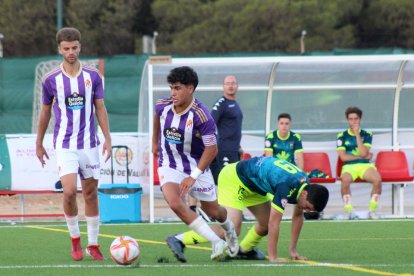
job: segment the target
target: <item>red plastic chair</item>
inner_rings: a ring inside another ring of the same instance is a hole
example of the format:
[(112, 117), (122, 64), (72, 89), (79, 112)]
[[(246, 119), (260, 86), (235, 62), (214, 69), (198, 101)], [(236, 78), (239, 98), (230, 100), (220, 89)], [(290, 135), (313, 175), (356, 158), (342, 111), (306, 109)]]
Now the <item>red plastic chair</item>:
[(410, 182), (414, 180), (414, 176), (410, 176), (409, 168), (407, 159), (405, 153), (401, 151), (382, 151), (378, 153), (376, 161), (376, 167), (382, 178), (383, 182)]
[[(395, 194), (395, 189), (398, 188), (399, 194), (399, 215), (404, 218), (404, 190), (405, 186), (409, 183), (413, 184), (414, 176), (410, 175), (408, 163), (405, 153), (401, 151), (382, 151), (378, 153), (376, 161), (376, 167), (382, 178), (382, 183), (391, 183), (393, 188), (393, 194)], [(396, 207), (396, 204), (393, 199), (393, 214)]]
[(241, 155), (241, 160), (244, 160), (252, 158), (251, 154), (247, 153), (243, 153), (242, 157)]
[(334, 183), (336, 182), (335, 178), (332, 177), (332, 173), (330, 164), (329, 157), (327, 153), (321, 152), (315, 152), (309, 153), (305, 152), (304, 155), (304, 169), (306, 172), (310, 172), (315, 169), (317, 169), (321, 171), (329, 176), (328, 178), (311, 178), (310, 181), (312, 183)]

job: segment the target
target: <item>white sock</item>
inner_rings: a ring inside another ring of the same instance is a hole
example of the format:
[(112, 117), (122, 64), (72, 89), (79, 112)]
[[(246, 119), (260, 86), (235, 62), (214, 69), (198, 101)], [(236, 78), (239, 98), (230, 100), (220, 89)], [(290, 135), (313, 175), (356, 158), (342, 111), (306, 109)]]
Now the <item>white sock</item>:
[(184, 234), (182, 233), (175, 236), (175, 238), (176, 238), (182, 242), (184, 241)]
[(232, 221), (227, 217), (225, 221), (222, 223), (220, 223), (220, 225), (227, 233), (235, 231), (234, 230), (234, 225)]
[(99, 224), (99, 216), (90, 217), (86, 216), (85, 217), (87, 225), (88, 239), (88, 246), (93, 245), (98, 245)]
[(216, 234), (202, 218), (203, 217), (198, 216), (189, 226), (190, 228), (201, 236), (213, 243), (219, 242), (221, 239)]
[(70, 236), (72, 238), (80, 237), (80, 233), (78, 221), (78, 216), (69, 216), (65, 214), (65, 217), (66, 221)]

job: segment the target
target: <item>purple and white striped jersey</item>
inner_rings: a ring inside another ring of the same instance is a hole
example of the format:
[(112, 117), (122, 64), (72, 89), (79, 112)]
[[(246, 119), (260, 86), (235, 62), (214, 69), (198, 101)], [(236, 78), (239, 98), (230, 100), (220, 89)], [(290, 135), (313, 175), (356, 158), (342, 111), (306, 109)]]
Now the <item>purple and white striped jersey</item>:
[(172, 97), (168, 98), (163, 98), (157, 101), (155, 107), (155, 111), (160, 119), (160, 135), (158, 143), (160, 151), (159, 162), (159, 167), (169, 167), (185, 173), (190, 174), (193, 169), (196, 168), (206, 146), (216, 145), (215, 123), (208, 110), (201, 102), (196, 99), (190, 105), (184, 112), (177, 114), (173, 108)]
[(81, 68), (76, 77), (71, 77), (64, 72), (63, 63), (44, 76), (42, 83), (43, 83), (42, 102), (47, 105), (53, 104), (55, 117), (54, 136), (53, 143), (55, 149), (82, 149), (93, 148), (99, 145), (99, 140), (96, 132), (94, 114), (94, 99), (102, 99), (104, 96), (102, 79), (98, 70), (94, 68), (81, 64)]

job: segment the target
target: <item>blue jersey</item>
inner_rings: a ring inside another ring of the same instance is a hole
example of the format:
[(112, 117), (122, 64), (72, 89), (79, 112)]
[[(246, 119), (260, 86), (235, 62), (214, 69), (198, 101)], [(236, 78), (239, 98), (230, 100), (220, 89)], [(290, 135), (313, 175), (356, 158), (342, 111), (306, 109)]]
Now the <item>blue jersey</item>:
[[(358, 155), (360, 154), (358, 149), (357, 142), (355, 135), (352, 133), (350, 129), (347, 130), (343, 132), (342, 132), (337, 135), (337, 150), (345, 150), (347, 154), (352, 155)], [(371, 132), (360, 129), (360, 134), (362, 142), (364, 146), (371, 147), (372, 145), (372, 134)], [(349, 161), (344, 162), (344, 165), (348, 164), (369, 163), (371, 162), (369, 160), (364, 158), (360, 158), (360, 159)]]
[(242, 125), (243, 115), (241, 109), (239, 105), (236, 101), (227, 99), (225, 97), (221, 97), (215, 104), (212, 109), (211, 114), (215, 122), (217, 127), (218, 137), (217, 145), (220, 152), (238, 152), (240, 147)]
[(296, 165), (294, 156), (295, 152), (303, 152), (302, 141), (300, 135), (291, 131), (289, 133), (287, 137), (283, 138), (279, 136), (279, 130), (270, 133), (266, 136), (265, 143), (265, 152), (269, 151), (273, 153), (273, 157), (277, 157), (277, 158), (285, 160)]
[(304, 187), (309, 183), (306, 173), (294, 165), (284, 160), (272, 157), (255, 157), (253, 158), (241, 161), (237, 164), (236, 168), (238, 176), (244, 185), (252, 191), (262, 195), (269, 193), (273, 195), (272, 205), (283, 214), (286, 203), (297, 204), (299, 196)]

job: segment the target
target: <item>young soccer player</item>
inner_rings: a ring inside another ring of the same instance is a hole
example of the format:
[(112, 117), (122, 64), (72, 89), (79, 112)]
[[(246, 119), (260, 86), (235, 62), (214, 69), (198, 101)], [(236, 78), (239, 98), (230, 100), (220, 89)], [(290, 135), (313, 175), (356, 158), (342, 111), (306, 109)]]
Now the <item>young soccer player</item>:
[[(204, 105), (192, 96), (198, 84), (198, 76), (192, 68), (183, 66), (171, 70), (167, 78), (171, 91), (171, 97), (158, 100), (155, 107), (154, 123), (152, 145), (152, 152), (159, 156), (158, 173), (163, 194), (169, 206), (181, 220), (197, 233), (212, 243), (212, 249), (211, 260), (218, 260), (225, 254), (225, 250), (229, 247), (230, 255), (238, 254), (238, 242), (233, 223), (227, 216), (226, 209), (218, 205), (214, 181), (209, 166), (217, 154), (217, 150), (214, 120)], [(220, 222), (227, 243), (218, 236), (211, 229), (205, 221), (188, 207), (184, 200), (187, 193), (200, 201), (202, 209), (206, 212), (208, 216)], [(179, 261), (186, 262), (183, 243), (172, 236), (167, 238), (167, 244)]]
[(80, 232), (78, 222), (78, 210), (76, 198), (77, 194), (77, 175), (80, 174), (82, 191), (85, 202), (85, 213), (88, 235), (88, 245), (85, 252), (96, 260), (105, 260), (98, 246), (99, 220), (99, 212), (97, 194), (97, 186), (100, 175), (100, 167), (98, 147), (100, 143), (95, 128), (95, 114), (105, 139), (102, 148), (102, 154), (106, 154), (105, 161), (109, 160), (111, 153), (111, 140), (109, 128), (108, 117), (104, 103), (104, 95), (102, 78), (98, 70), (83, 65), (78, 59), (81, 49), (81, 34), (76, 28), (62, 28), (56, 35), (59, 53), (63, 56), (63, 63), (46, 75), (43, 80), (42, 108), (40, 115), (36, 144), (36, 154), (43, 167), (48, 154), (43, 146), (43, 140), (51, 115), (51, 109), (53, 104), (55, 120), (55, 126), (53, 142), (56, 153), (57, 165), (63, 189), (63, 208), (72, 243), (72, 260), (79, 261), (83, 259), (83, 253), (80, 238)]
[(370, 150), (372, 143), (372, 133), (362, 129), (360, 127), (362, 116), (362, 110), (357, 107), (348, 107), (345, 112), (346, 117), (349, 127), (346, 131), (342, 132), (337, 135), (337, 149), (339, 157), (344, 163), (341, 173), (341, 193), (344, 203), (344, 208), (348, 219), (352, 219), (357, 218), (353, 211), (353, 208), (351, 200), (351, 193), (350, 184), (358, 178), (366, 181), (372, 183), (371, 197), (369, 205), (369, 218), (374, 219), (380, 218), (376, 211), (382, 190), (382, 180), (380, 175), (376, 169), (375, 165), (370, 162), (372, 154)]
[[(307, 259), (297, 252), (296, 247), (304, 220), (303, 212), (321, 212), (325, 207), (329, 197), (329, 193), (325, 186), (310, 183), (306, 173), (293, 164), (283, 160), (271, 157), (255, 157), (225, 166), (219, 175), (218, 194), (219, 204), (225, 207), (236, 228), (236, 232), (239, 236), (242, 223), (242, 210), (247, 207), (255, 217), (257, 222), (248, 232), (240, 244), (240, 249), (236, 258), (242, 259), (259, 260), (265, 259), (265, 255), (255, 247), (264, 236), (268, 235), (268, 257), (270, 262), (280, 262), (285, 260), (278, 258), (277, 247), (280, 229), (280, 225), (286, 204), (296, 204), (292, 218), (292, 226), (290, 246), (290, 254), (292, 259), (297, 260)], [(175, 236), (185, 244), (191, 244), (205, 242), (205, 240), (192, 231)]]
[(265, 156), (271, 156), (279, 158), (287, 161), (297, 166), (303, 170), (304, 168), (304, 156), (301, 137), (300, 135), (291, 131), (291, 118), (290, 114), (286, 113), (282, 113), (278, 115), (277, 129), (267, 135), (265, 139)]

